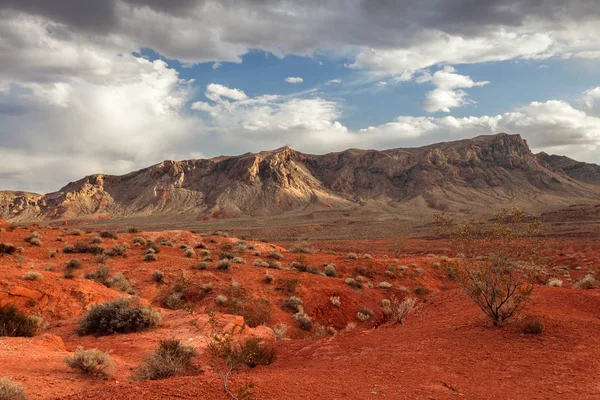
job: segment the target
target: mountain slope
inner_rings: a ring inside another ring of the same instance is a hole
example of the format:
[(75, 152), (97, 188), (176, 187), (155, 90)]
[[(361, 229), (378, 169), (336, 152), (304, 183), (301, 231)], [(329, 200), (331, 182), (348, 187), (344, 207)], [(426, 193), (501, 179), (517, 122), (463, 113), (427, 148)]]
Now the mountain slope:
[(588, 163), (577, 161), (565, 156), (555, 155), (551, 155), (543, 152), (536, 155), (537, 158), (541, 161), (548, 164), (551, 169), (561, 172), (574, 179), (591, 184), (600, 185), (600, 166), (595, 164)]
[(572, 204), (583, 199), (600, 201), (600, 189), (591, 182), (588, 174), (567, 174), (539, 156), (532, 154), (526, 142), (518, 135), (498, 134), (416, 148), (383, 150), (350, 150), (322, 155), (304, 154), (288, 148), (230, 157), (181, 161), (168, 161), (121, 176), (93, 175), (69, 184), (57, 192), (41, 195), (18, 192), (0, 192), (0, 217), (17, 220), (50, 219), (66, 219), (98, 216), (119, 217), (183, 213), (199, 217), (205, 216), (222, 217), (245, 215), (270, 215), (309, 209), (313, 207), (341, 209), (368, 204), (384, 207), (406, 203), (416, 207), (450, 208), (465, 205), (489, 206), (525, 203), (550, 204)]

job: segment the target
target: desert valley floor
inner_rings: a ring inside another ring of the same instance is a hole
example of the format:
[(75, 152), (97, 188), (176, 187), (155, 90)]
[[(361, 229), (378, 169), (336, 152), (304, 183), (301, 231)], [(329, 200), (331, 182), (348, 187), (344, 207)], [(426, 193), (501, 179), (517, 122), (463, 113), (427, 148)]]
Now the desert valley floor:
[[(545, 275), (519, 318), (499, 328), (492, 327), (481, 312), (449, 277), (446, 266), (453, 262), (445, 239), (411, 239), (397, 259), (385, 240), (331, 241), (294, 243), (258, 242), (220, 235), (175, 231), (124, 233), (102, 238), (102, 246), (109, 249), (127, 242), (126, 254), (101, 260), (110, 270), (110, 275), (121, 273), (133, 287), (125, 289), (162, 312), (161, 326), (141, 332), (105, 336), (77, 335), (78, 319), (94, 303), (131, 295), (85, 278), (97, 269), (100, 261), (93, 254), (66, 254), (60, 250), (65, 244), (88, 243), (99, 232), (72, 228), (16, 227), (3, 224), (0, 241), (22, 247), (22, 253), (0, 257), (0, 304), (15, 303), (28, 314), (40, 314), (48, 324), (44, 332), (31, 338), (0, 338), (0, 374), (24, 386), (31, 399), (165, 399), (225, 399), (217, 375), (213, 372), (203, 336), (208, 330), (208, 311), (216, 312), (218, 328), (225, 329), (263, 312), (267, 315), (265, 323), (243, 332), (274, 344), (278, 356), (272, 364), (241, 368), (230, 378), (233, 389), (252, 382), (254, 398), (261, 399), (485, 399), (541, 399), (556, 398), (591, 399), (600, 397), (600, 289), (581, 290), (574, 284), (587, 273), (598, 273), (600, 244), (597, 238), (550, 238), (546, 250), (551, 253)], [(176, 338), (197, 348), (196, 368), (183, 376), (157, 381), (130, 381), (131, 373), (164, 339)], [(79, 346), (109, 351), (117, 366), (113, 378), (104, 379), (86, 376), (69, 369), (63, 360)], [(418, 299), (417, 309), (399, 325), (384, 324), (381, 301), (394, 295), (401, 298), (410, 295)], [(301, 330), (284, 303), (291, 294), (302, 299), (304, 311), (320, 329)], [(245, 263), (231, 263), (229, 270), (216, 269), (213, 262), (199, 270), (200, 254), (212, 254), (214, 258), (223, 249), (229, 249)], [(144, 262), (144, 247), (132, 244), (140, 237), (161, 244), (156, 261)], [(523, 334), (523, 324), (534, 317), (544, 320), (545, 329), (542, 335)], [(65, 266), (74, 257), (82, 263), (71, 280), (63, 276)], [(166, 299), (176, 291), (184, 304), (166, 309)], [(285, 339), (276, 340), (272, 329), (283, 323), (288, 326)], [(42, 240), (39, 247), (23, 242), (35, 230)], [(373, 311), (373, 316), (365, 321), (357, 320), (357, 312), (365, 307)], [(323, 265), (335, 264), (336, 277), (322, 275)], [(561, 288), (544, 285), (551, 276), (565, 281)], [(361, 275), (362, 287), (351, 287), (345, 279)], [(162, 285), (152, 281), (155, 269), (165, 273)], [(305, 272), (287, 267), (294, 262), (307, 266)], [(22, 278), (33, 271), (42, 275), (33, 281)], [(229, 303), (216, 305), (217, 296), (226, 296)], [(242, 307), (236, 311), (227, 306), (234, 300)], [(273, 251), (282, 255), (279, 261), (267, 256)], [(184, 245), (196, 249), (184, 257)], [(266, 272), (274, 277), (272, 283), (265, 282)], [(338, 296), (339, 304), (335, 306), (330, 298)]]

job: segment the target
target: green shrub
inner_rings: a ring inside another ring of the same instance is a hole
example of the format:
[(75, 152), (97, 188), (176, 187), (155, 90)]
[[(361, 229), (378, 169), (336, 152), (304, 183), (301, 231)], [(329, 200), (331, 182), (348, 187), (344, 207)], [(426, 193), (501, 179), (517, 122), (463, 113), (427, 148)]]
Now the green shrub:
[(160, 316), (153, 308), (142, 305), (136, 300), (120, 298), (118, 299), (95, 305), (85, 314), (79, 322), (80, 326), (78, 331), (79, 335), (95, 334), (99, 336), (120, 333), (136, 332), (158, 326), (160, 320)]
[(9, 378), (3, 376), (0, 380), (0, 400), (27, 400), (29, 399), (26, 394), (24, 389), (22, 386), (12, 382)]
[(196, 355), (196, 350), (190, 346), (183, 345), (180, 340), (174, 338), (161, 341), (159, 347), (155, 353), (145, 358), (142, 365), (135, 370), (132, 377), (135, 380), (155, 380), (164, 379), (176, 376), (180, 374), (188, 368), (193, 366), (193, 360)]
[(263, 344), (262, 340), (258, 338), (250, 338), (240, 344), (239, 355), (244, 363), (251, 368), (253, 368), (258, 365), (271, 365), (276, 359), (276, 350), (271, 344)]
[(77, 369), (84, 374), (108, 377), (113, 375), (114, 370), (114, 361), (108, 354), (97, 349), (92, 349), (84, 350), (83, 347), (78, 347), (73, 355), (67, 356), (64, 361), (70, 368)]
[(28, 316), (13, 305), (7, 305), (5, 306), (0, 306), (0, 336), (19, 337), (33, 337), (39, 330), (38, 320), (36, 318)]

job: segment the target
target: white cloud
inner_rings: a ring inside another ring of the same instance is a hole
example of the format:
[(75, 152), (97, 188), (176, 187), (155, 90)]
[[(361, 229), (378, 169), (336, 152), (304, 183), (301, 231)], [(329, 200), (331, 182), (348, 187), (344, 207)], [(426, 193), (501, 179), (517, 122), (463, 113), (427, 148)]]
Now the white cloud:
[(222, 66), (222, 63), (218, 62), (214, 62), (212, 65), (212, 69), (215, 70), (216, 70)]
[(223, 96), (232, 100), (243, 100), (249, 97), (242, 91), (238, 89), (231, 89), (225, 86), (218, 84), (210, 83), (212, 84), (207, 85), (205, 95), (207, 98), (216, 102), (221, 101)]
[(587, 109), (591, 112), (596, 114), (596, 115), (600, 116), (600, 87), (596, 87), (588, 90), (584, 92), (582, 99), (583, 103)]
[(296, 84), (303, 83), (304, 81), (304, 79), (300, 77), (287, 77), (283, 80), (286, 82), (292, 84)]
[(338, 84), (342, 83), (342, 80), (340, 79), (333, 79), (326, 81), (325, 84), (326, 85)]
[(424, 110), (428, 112), (435, 112), (437, 111), (450, 112), (450, 108), (460, 107), (473, 102), (467, 98), (467, 93), (461, 88), (470, 88), (478, 86), (484, 86), (490, 82), (486, 81), (475, 82), (468, 76), (457, 74), (455, 68), (446, 65), (443, 69), (439, 70), (432, 75), (425, 73), (416, 79), (418, 83), (423, 83), (428, 82), (434, 85), (435, 89), (426, 93), (426, 99), (423, 105)]

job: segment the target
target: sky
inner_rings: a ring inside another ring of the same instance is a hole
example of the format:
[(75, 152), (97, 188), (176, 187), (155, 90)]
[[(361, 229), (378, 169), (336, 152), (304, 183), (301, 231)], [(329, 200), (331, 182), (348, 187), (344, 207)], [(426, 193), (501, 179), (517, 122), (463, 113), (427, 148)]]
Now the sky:
[(568, 156), (583, 161), (600, 163), (600, 2), (596, 0), (308, 0), (301, 1), (265, 0), (99, 0), (92, 2), (76, 0), (0, 0), (0, 190), (56, 191), (68, 183), (93, 173), (122, 174), (169, 159), (177, 160), (240, 154), (289, 146), (301, 152), (320, 154), (352, 148), (380, 149), (417, 146), (501, 132), (521, 134), (533, 150)]

